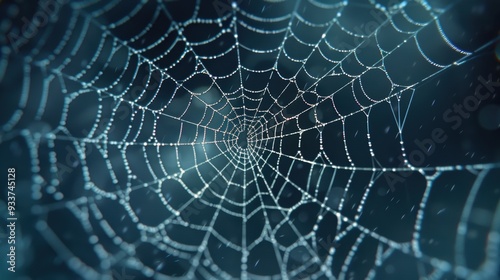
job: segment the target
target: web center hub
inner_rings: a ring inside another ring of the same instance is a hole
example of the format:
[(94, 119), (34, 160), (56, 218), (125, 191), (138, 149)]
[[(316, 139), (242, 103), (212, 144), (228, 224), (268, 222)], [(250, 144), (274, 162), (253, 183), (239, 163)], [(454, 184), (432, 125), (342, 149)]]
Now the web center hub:
[(237, 145), (241, 148), (246, 149), (248, 146), (248, 133), (245, 129), (238, 134), (237, 141)]

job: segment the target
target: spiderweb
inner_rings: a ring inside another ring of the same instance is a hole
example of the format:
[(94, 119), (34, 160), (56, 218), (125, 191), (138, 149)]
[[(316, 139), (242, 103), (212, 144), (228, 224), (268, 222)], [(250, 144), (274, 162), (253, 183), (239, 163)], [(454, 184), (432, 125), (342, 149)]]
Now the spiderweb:
[[(13, 157), (26, 188), (18, 187), (21, 216), (25, 214), (23, 232), (35, 240), (38, 235), (51, 249), (57, 260), (43, 263), (53, 270), (63, 265), (70, 269), (57, 276), (74, 274), (85, 279), (114, 279), (123, 268), (127, 275), (117, 279), (150, 278), (278, 278), (400, 279), (497, 278), (500, 221), (498, 154), (475, 146), (470, 154), (462, 152), (456, 136), (440, 115), (456, 101), (464, 98), (454, 84), (470, 65), (482, 65), (481, 54), (493, 41), (480, 37), (461, 46), (450, 38), (465, 42), (450, 25), (462, 3), (444, 4), (439, 1), (208, 1), (48, 1), (49, 12), (38, 7), (25, 13), (46, 12), (49, 20), (36, 26), (32, 40), (14, 41), (15, 51), (4, 43), (0, 65), (1, 89), (11, 94), (2, 98), (2, 152)], [(14, 20), (23, 4), (11, 7), (13, 32), (22, 32)], [(472, 80), (466, 93), (470, 94), (478, 83), (478, 70), (466, 74)], [(30, 263), (32, 271), (45, 271)], [(455, 140), (438, 142), (447, 135)]]

